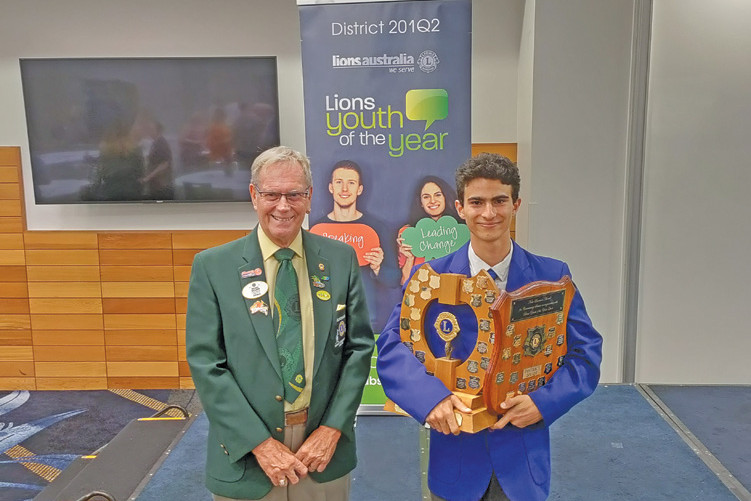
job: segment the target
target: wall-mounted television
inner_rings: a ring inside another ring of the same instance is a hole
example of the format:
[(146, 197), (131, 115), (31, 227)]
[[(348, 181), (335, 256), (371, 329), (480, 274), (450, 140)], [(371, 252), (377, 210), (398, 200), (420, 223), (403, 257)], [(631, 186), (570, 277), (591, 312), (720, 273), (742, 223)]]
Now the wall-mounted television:
[(263, 57), (189, 58), (112, 58), (20, 59), (20, 65), (26, 114), (35, 202), (39, 204), (150, 202), (249, 201), (250, 164), (260, 151), (280, 143), (276, 56)]

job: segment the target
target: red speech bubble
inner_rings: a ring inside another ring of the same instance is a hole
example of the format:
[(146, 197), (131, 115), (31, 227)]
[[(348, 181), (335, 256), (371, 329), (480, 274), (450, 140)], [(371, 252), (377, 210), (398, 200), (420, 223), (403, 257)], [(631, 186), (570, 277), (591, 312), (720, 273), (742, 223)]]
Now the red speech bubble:
[(320, 223), (315, 225), (310, 229), (311, 233), (323, 236), (346, 243), (354, 248), (358, 258), (358, 262), (360, 266), (364, 266), (368, 264), (363, 255), (376, 247), (380, 247), (380, 240), (378, 235), (373, 228), (361, 223)]

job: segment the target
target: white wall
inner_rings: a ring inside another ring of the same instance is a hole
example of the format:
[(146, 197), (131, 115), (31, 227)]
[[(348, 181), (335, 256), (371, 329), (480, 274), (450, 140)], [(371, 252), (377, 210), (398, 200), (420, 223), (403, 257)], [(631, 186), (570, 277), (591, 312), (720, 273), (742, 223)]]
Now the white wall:
[[(36, 57), (127, 57), (276, 55), (278, 59), (282, 142), (300, 150), (305, 148), (302, 79), (298, 9), (294, 0), (163, 0), (156, 2), (145, 0), (64, 0), (3, 0), (0, 21), (0, 111), (0, 145), (21, 146), (29, 229), (37, 230), (88, 229), (246, 229), (257, 221), (249, 203), (204, 203), (200, 204), (35, 206), (33, 200), (24, 108), (18, 59)], [(516, 73), (523, 0), (474, 0), (473, 5), (473, 142), (514, 142), (516, 137)]]
[[(565, 2), (538, 0), (528, 4), (525, 26), (520, 65), (520, 81), (531, 82), (531, 94), (525, 98), (519, 93), (520, 165), (528, 188), (521, 194), (527, 198), (522, 207), (528, 218), (522, 226), (528, 232), (527, 247), (534, 252), (559, 258), (568, 262), (595, 326), (604, 336), (602, 382), (621, 381), (622, 321), (622, 274), (630, 63), (633, 11), (633, 1), (570, 0)], [(535, 30), (527, 32), (527, 24), (533, 24)]]
[(751, 3), (734, 0), (659, 0), (654, 6), (645, 172), (640, 309), (637, 354), (637, 380), (646, 382), (726, 384), (730, 383), (751, 384), (751, 339), (746, 321), (751, 300), (751, 265), (747, 264), (751, 242), (751, 170), (748, 163), (751, 156), (751, 67), (748, 60), (751, 53)]

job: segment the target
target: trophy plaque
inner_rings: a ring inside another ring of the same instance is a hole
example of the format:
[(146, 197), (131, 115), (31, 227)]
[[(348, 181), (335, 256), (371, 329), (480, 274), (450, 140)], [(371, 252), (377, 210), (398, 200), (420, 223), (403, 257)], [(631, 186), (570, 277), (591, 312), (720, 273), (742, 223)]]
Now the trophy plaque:
[[(509, 397), (529, 393), (546, 384), (555, 371), (563, 364), (567, 349), (566, 331), (568, 314), (575, 289), (570, 277), (565, 276), (558, 282), (533, 282), (513, 292), (499, 292), (492, 277), (484, 270), (473, 277), (450, 273), (438, 274), (426, 263), (417, 270), (407, 284), (402, 302), (399, 327), (402, 342), (425, 367), (427, 372), (438, 378), (472, 410), (469, 414), (455, 412), (461, 432), (475, 433), (493, 425), (505, 411), (499, 405)], [(456, 315), (448, 308), (438, 314), (434, 321), (426, 321), (427, 307), (434, 302), (440, 305), (466, 305), (470, 307), (477, 320), (477, 336), (475, 344), (469, 355), (463, 360), (452, 357), (454, 345), (462, 336), (475, 334), (460, 325)], [(445, 344), (444, 356), (436, 357), (428, 344), (427, 337), (434, 334)], [(385, 410), (407, 415), (394, 402), (387, 400)]]
[(511, 293), (503, 292), (491, 309), (497, 332), (490, 365), (483, 388), (484, 402), (489, 411), (499, 415), (505, 412), (499, 406), (506, 398), (521, 394), (527, 394), (546, 384), (555, 371), (563, 364), (567, 349), (567, 319), (575, 288), (569, 276), (565, 276), (558, 282), (533, 282)]
[[(483, 385), (491, 361), (495, 332), (491, 309), (491, 305), (497, 302), (499, 292), (493, 279), (484, 270), (472, 278), (452, 273), (437, 274), (428, 264), (424, 264), (413, 275), (406, 287), (401, 307), (400, 332), (402, 341), (425, 367), (427, 372), (437, 377), (473, 411), (469, 414), (455, 412), (461, 431), (473, 433), (489, 427), (497, 421), (497, 416), (487, 410), (482, 394)], [(467, 304), (472, 310), (477, 320), (477, 340), (469, 356), (464, 361), (452, 357), (453, 344), (460, 336), (470, 334), (463, 332), (456, 315), (447, 310), (439, 313), (432, 325), (425, 324), (425, 312), (429, 304), (435, 301), (440, 305), (454, 305)], [(445, 356), (437, 357), (432, 353), (425, 335), (433, 330), (445, 344)], [(386, 409), (398, 412), (399, 408), (387, 401)]]

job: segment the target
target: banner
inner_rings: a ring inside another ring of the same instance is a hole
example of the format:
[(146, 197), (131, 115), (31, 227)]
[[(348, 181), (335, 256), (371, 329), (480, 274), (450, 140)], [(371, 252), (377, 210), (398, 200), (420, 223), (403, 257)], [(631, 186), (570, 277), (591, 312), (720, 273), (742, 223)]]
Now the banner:
[(379, 333), (395, 305), (400, 301), (401, 286), (413, 265), (447, 254), (468, 240), (468, 233), (455, 212), (454, 170), (470, 156), (471, 0), (428, 0), (300, 5), (307, 156), (311, 158), (314, 186), (310, 230), (347, 243), (355, 247), (361, 267), (373, 328)]

